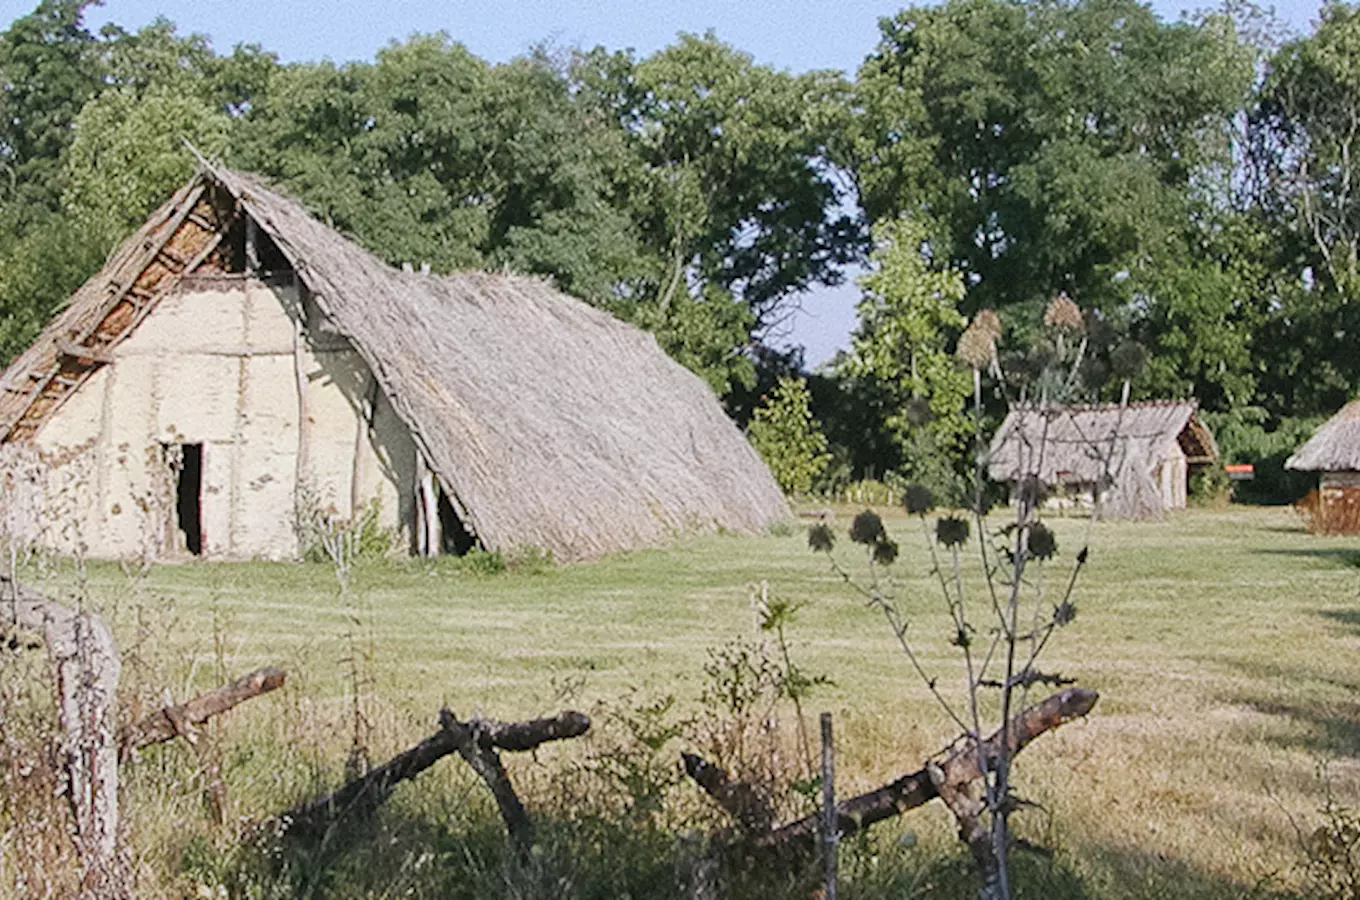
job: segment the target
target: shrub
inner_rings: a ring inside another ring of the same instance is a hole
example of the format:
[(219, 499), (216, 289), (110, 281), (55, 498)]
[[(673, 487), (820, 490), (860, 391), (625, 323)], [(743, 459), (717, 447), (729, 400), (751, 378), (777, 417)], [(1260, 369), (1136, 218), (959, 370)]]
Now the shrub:
[(1311, 491), (1294, 505), (1295, 510), (1304, 518), (1307, 529), (1310, 533), (1323, 535), (1340, 534), (1360, 534), (1360, 492), (1353, 488), (1342, 491), (1331, 491), (1325, 496), (1318, 490)]
[(309, 492), (300, 492), (295, 527), (298, 535), (301, 558), (309, 562), (328, 562), (333, 559), (326, 545), (341, 541), (345, 546), (345, 551), (353, 560), (368, 563), (384, 559), (392, 552), (396, 542), (396, 530), (382, 527), (380, 502), (376, 498), (364, 506), (354, 517), (347, 519), (340, 517), (333, 507), (323, 509)]
[(1337, 801), (1325, 772), (1320, 776), (1326, 788), (1325, 800), (1319, 811), (1322, 822), (1309, 834), (1299, 833), (1303, 853), (1302, 872), (1307, 896), (1324, 900), (1357, 900), (1360, 896), (1360, 814)]
[(1310, 473), (1292, 472), (1284, 468), (1284, 463), (1294, 450), (1309, 438), (1321, 420), (1314, 418), (1284, 418), (1272, 423), (1265, 410), (1259, 407), (1246, 406), (1234, 408), (1224, 413), (1203, 413), (1204, 420), (1214, 432), (1224, 463), (1252, 463), (1255, 468), (1255, 480), (1236, 483), (1233, 489), (1233, 499), (1238, 502), (1279, 505), (1292, 503), (1303, 497), (1313, 484), (1314, 476)]
[(755, 411), (749, 430), (749, 440), (769, 467), (780, 487), (788, 494), (807, 494), (831, 461), (826, 438), (810, 410), (810, 396), (805, 378), (785, 377), (780, 380), (763, 405)]
[(1233, 486), (1226, 473), (1219, 465), (1202, 466), (1190, 474), (1188, 481), (1189, 502), (1198, 506), (1220, 506), (1232, 499)]

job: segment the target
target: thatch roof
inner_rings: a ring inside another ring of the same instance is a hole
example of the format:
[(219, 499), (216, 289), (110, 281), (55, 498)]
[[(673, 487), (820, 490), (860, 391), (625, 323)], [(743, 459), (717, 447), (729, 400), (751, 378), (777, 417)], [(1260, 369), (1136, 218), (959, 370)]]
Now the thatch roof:
[[(488, 548), (538, 547), (568, 561), (660, 542), (678, 532), (711, 527), (754, 532), (788, 516), (787, 505), (767, 469), (700, 379), (665, 355), (650, 335), (558, 291), (538, 278), (467, 273), (444, 277), (398, 271), (311, 216), (300, 203), (239, 172), (208, 166), (124, 246), (105, 268), (77, 293), (66, 310), (0, 379), (0, 431), (7, 441), (30, 434), (51, 410), (32, 411), (42, 400), (32, 385), (77, 383), (81, 373), (50, 379), (63, 366), (98, 367), (97, 353), (63, 345), (106, 313), (116, 290), (133, 282), (148, 259), (184, 261), (187, 251), (162, 252), (167, 228), (211, 219), (210, 210), (188, 212), (205, 186), (219, 186), (274, 241), (334, 328), (350, 340), (374, 373), (461, 517)], [(187, 265), (170, 267), (169, 283), (193, 270)]]
[(188, 269), (192, 269), (217, 247), (221, 239), (203, 181), (197, 178), (174, 195), (111, 255), (104, 268), (76, 291), (36, 340), (0, 374), (0, 444), (28, 437), (99, 364), (98, 349), (111, 348), (130, 333), (159, 298)]
[(1156, 401), (1120, 404), (1012, 408), (991, 442), (988, 467), (991, 479), (1004, 483), (1035, 475), (1045, 484), (1089, 484), (1115, 478), (1120, 471), (1153, 470), (1173, 442), (1179, 441), (1191, 462), (1206, 462), (1217, 458), (1218, 452), (1212, 436), (1196, 416), (1196, 401)]
[(1360, 471), (1360, 400), (1353, 400), (1320, 427), (1312, 437), (1289, 457), (1285, 464), (1289, 470), (1337, 472), (1344, 471)]

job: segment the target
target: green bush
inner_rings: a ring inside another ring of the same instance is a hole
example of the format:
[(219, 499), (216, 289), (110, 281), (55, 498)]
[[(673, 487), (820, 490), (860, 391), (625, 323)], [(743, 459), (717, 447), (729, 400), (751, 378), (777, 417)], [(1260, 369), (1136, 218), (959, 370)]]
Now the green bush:
[(810, 395), (805, 378), (782, 377), (763, 405), (755, 411), (749, 430), (749, 440), (767, 464), (780, 487), (787, 493), (799, 495), (808, 493), (831, 461), (826, 438), (810, 410)]
[(1191, 473), (1188, 479), (1188, 493), (1190, 503), (1199, 506), (1216, 506), (1228, 502), (1232, 495), (1233, 484), (1220, 464), (1200, 467)]
[(1284, 418), (1272, 422), (1264, 408), (1243, 405), (1224, 413), (1203, 413), (1203, 420), (1213, 431), (1220, 450), (1222, 463), (1251, 463), (1255, 467), (1253, 480), (1236, 482), (1233, 489), (1233, 499), (1237, 502), (1273, 505), (1290, 504), (1300, 499), (1317, 483), (1315, 474), (1285, 470), (1284, 464), (1290, 455), (1311, 436), (1323, 419), (1317, 418)]
[(322, 508), (310, 492), (303, 491), (300, 495), (295, 526), (298, 534), (301, 558), (309, 562), (335, 562), (331, 554), (342, 547), (352, 562), (371, 563), (386, 559), (394, 550), (397, 540), (396, 529), (381, 526), (381, 504), (376, 498), (367, 504), (351, 520), (340, 517), (333, 508)]

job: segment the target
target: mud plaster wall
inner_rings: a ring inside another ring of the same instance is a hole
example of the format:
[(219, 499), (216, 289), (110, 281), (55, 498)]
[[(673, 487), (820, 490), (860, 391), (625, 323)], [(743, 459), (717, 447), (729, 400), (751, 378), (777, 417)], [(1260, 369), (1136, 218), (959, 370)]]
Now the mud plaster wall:
[(69, 553), (78, 538), (94, 557), (123, 557), (148, 552), (164, 555), (176, 546), (174, 483), (164, 462), (166, 445), (203, 444), (201, 508), (204, 557), (290, 559), (299, 552), (295, 523), (298, 496), (310, 507), (331, 508), (345, 518), (376, 500), (382, 525), (405, 533), (411, 520), (415, 451), (410, 438), (354, 349), (300, 305), (297, 287), (228, 276), (195, 279), (165, 299), (114, 353), (114, 361), (91, 377), (36, 434), (40, 449), (55, 454), (80, 446), (84, 476), (44, 504), (64, 519), (77, 514), (80, 533), (73, 538), (70, 528), (46, 527), (47, 543)]

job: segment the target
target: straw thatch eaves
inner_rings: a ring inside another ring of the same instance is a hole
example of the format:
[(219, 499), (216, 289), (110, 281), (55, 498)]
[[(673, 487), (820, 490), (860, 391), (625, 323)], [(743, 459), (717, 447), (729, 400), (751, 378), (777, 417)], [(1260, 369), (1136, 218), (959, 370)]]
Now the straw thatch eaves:
[(1159, 515), (1162, 510), (1185, 505), (1185, 478), (1190, 466), (1211, 464), (1219, 455), (1213, 436), (1198, 418), (1196, 401), (1158, 401), (1124, 404), (1034, 407), (1013, 407), (993, 439), (989, 453), (988, 473), (994, 481), (1013, 484), (1034, 476), (1048, 488), (1083, 488), (1097, 496), (1106, 491), (1103, 504), (1105, 514), (1136, 518)]
[(533, 278), (469, 273), (443, 277), (396, 270), (309, 215), (300, 203), (239, 172), (208, 166), (145, 224), (75, 296), (35, 343), (0, 378), (0, 444), (30, 438), (152, 310), (160, 298), (239, 236), (241, 222), (268, 235), (326, 321), (360, 353), (462, 521), (488, 549), (537, 547), (569, 561), (660, 542), (680, 531), (715, 528), (754, 532), (788, 516), (787, 505), (768, 471), (701, 380), (666, 356), (652, 337)]
[(1319, 428), (1315, 434), (1286, 461), (1286, 468), (1301, 471), (1338, 472), (1360, 472), (1360, 400), (1353, 400)]

